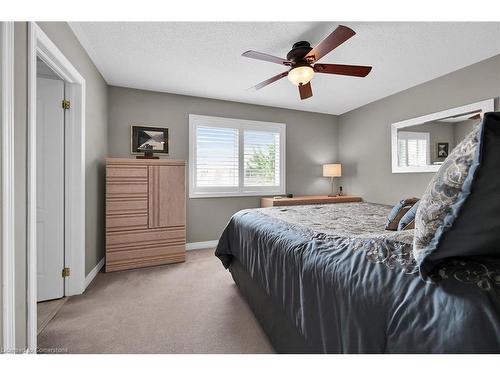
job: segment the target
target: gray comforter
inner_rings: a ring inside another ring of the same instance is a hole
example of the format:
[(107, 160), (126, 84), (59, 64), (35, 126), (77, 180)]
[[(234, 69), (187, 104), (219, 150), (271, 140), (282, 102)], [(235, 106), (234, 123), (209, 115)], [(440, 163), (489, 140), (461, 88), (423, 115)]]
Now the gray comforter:
[(434, 271), (431, 280), (422, 281), (412, 255), (413, 231), (391, 232), (383, 230), (390, 207), (366, 203), (347, 203), (331, 205), (278, 207), (240, 211), (232, 217), (221, 237), (216, 253), (226, 268), (235, 257), (264, 292), (282, 307), (290, 321), (314, 351), (328, 353), (427, 353), (500, 352), (500, 264), (497, 258), (471, 258), (450, 260)]

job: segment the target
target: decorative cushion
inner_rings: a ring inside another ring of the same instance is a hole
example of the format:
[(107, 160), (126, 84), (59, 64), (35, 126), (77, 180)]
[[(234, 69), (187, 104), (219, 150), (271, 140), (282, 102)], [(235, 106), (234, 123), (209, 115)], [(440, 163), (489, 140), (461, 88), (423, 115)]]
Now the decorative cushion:
[(406, 213), (401, 219), (399, 222), (397, 230), (399, 231), (404, 230), (414, 229), (415, 227), (415, 217), (420, 201), (417, 201)]
[(409, 198), (399, 201), (393, 208), (389, 214), (387, 220), (385, 230), (391, 230), (395, 231), (398, 229), (398, 225), (401, 219), (410, 209), (418, 200), (418, 198)]
[(414, 256), (420, 268), (421, 275), (425, 278), (433, 268), (447, 258), (492, 255), (500, 255), (500, 172), (500, 112), (485, 113), (482, 122), (461, 142), (453, 150), (433, 178), (422, 197), (415, 219)]

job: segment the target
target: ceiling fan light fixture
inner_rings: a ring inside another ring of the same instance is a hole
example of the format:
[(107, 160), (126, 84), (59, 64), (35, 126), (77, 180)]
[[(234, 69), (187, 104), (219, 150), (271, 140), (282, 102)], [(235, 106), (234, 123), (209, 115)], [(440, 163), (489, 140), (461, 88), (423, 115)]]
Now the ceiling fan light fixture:
[(312, 67), (307, 65), (303, 65), (305, 66), (298, 66), (292, 69), (288, 72), (288, 78), (293, 84), (297, 86), (304, 85), (310, 82), (314, 75), (314, 71)]

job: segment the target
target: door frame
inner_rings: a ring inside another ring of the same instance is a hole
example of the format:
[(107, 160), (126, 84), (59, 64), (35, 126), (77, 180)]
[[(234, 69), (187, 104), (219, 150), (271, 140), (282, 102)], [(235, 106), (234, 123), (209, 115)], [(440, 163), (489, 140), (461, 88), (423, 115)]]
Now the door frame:
[(65, 113), (65, 227), (64, 231), (65, 267), (70, 267), (71, 272), (70, 276), (65, 278), (65, 296), (74, 295), (83, 293), (85, 286), (85, 98), (86, 88), (85, 79), (35, 22), (28, 22), (28, 182), (27, 243), (28, 247), (27, 262), (28, 283), (27, 290), (27, 309), (28, 313), (27, 330), (28, 351), (36, 354), (37, 344), (37, 231), (36, 223), (37, 171), (36, 143), (37, 137), (36, 116), (37, 84), (37, 66), (36, 62), (37, 56), (65, 81), (65, 98), (71, 102), (71, 109)]
[(1, 197), (2, 201), (1, 224), (1, 249), (2, 271), (2, 347), (5, 352), (15, 351), (15, 224), (15, 205), (14, 201), (15, 195), (14, 170), (14, 130), (15, 126), (14, 119), (14, 22), (1, 22), (1, 75), (0, 79), (1, 87), (1, 150), (2, 154), (1, 177)]

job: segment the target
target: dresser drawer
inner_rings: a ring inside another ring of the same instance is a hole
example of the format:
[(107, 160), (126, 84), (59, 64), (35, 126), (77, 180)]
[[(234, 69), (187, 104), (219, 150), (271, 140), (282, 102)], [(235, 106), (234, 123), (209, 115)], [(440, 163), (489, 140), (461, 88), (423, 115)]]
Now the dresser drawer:
[(148, 202), (147, 198), (120, 198), (112, 199), (113, 198), (106, 200), (106, 211), (107, 215), (120, 214), (130, 213), (141, 214), (146, 214), (148, 209)]
[(139, 195), (142, 196), (147, 197), (148, 191), (148, 184), (146, 179), (144, 182), (126, 182), (108, 181), (106, 190), (107, 198), (114, 197), (122, 197), (135, 196)]
[(136, 249), (132, 250), (124, 250), (115, 252), (111, 252), (107, 253), (106, 258), (106, 263), (111, 263), (133, 261), (139, 258), (141, 261), (155, 258), (159, 258), (171, 256), (176, 255), (181, 255), (185, 253), (185, 244), (165, 246), (155, 246), (147, 248)]
[(119, 232), (109, 232), (107, 235), (107, 248), (112, 251), (117, 248), (136, 244), (141, 245), (147, 245), (157, 243), (160, 241), (165, 241), (174, 240), (185, 241), (186, 233), (185, 228), (180, 229), (168, 230), (163, 229), (159, 230), (139, 230)]
[(148, 166), (113, 166), (106, 168), (106, 177), (110, 179), (135, 179), (140, 178), (146, 179), (148, 176)]
[(183, 262), (185, 261), (185, 253), (176, 253), (163, 256), (155, 257), (143, 259), (141, 258), (126, 260), (106, 262), (105, 268), (106, 272), (110, 272), (126, 270), (139, 268), (144, 267), (156, 266), (174, 263)]
[(148, 217), (147, 213), (144, 214), (122, 215), (112, 215), (106, 217), (106, 227), (108, 232), (114, 231), (118, 231), (140, 229), (148, 229)]

